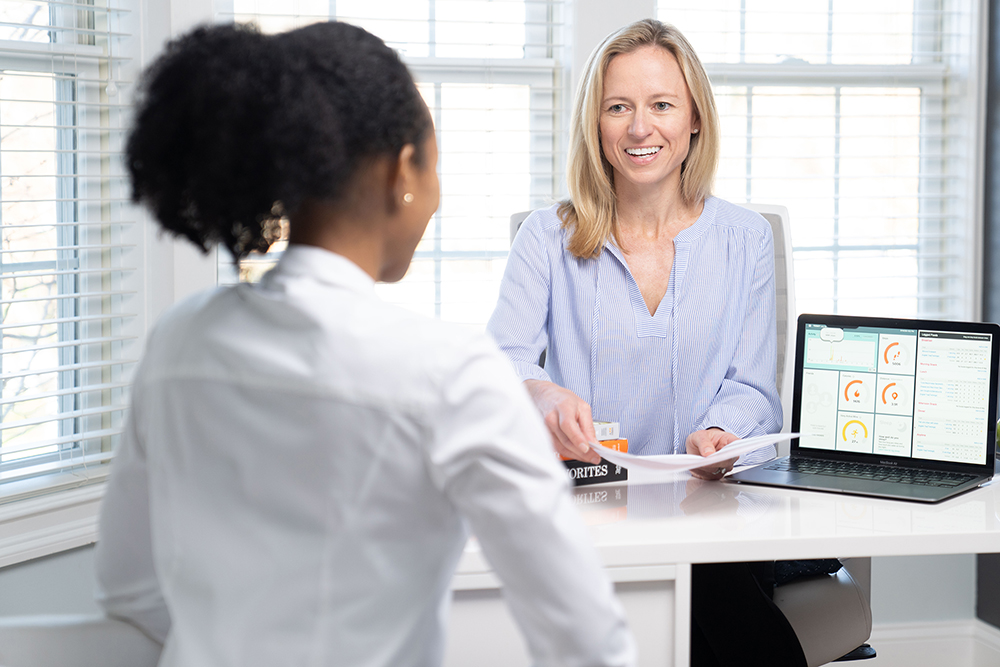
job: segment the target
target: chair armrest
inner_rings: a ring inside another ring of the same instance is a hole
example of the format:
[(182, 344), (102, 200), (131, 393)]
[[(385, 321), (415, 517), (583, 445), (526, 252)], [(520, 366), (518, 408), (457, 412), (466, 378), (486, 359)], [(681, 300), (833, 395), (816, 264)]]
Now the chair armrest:
[(825, 664), (840, 657), (868, 640), (871, 634), (872, 620), (870, 605), (870, 559), (852, 559), (836, 574), (805, 578), (774, 589), (774, 601), (792, 626), (804, 651), (809, 667)]

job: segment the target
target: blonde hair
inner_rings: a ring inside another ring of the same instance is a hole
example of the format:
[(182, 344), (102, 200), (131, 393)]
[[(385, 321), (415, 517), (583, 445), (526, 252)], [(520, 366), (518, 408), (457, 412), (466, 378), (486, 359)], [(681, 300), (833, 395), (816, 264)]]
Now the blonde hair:
[(559, 205), (558, 213), (565, 229), (572, 229), (567, 250), (579, 258), (596, 257), (609, 237), (613, 237), (620, 247), (616, 217), (616, 200), (612, 167), (602, 152), (599, 126), (605, 74), (613, 57), (649, 45), (665, 48), (677, 61), (692, 97), (695, 119), (700, 122), (700, 132), (691, 136), (689, 152), (681, 167), (680, 189), (683, 202), (690, 207), (710, 196), (720, 152), (718, 115), (708, 76), (695, 51), (680, 31), (671, 25), (652, 19), (645, 19), (629, 25), (609, 35), (589, 56), (576, 96), (570, 134), (569, 156), (567, 169), (570, 198)]

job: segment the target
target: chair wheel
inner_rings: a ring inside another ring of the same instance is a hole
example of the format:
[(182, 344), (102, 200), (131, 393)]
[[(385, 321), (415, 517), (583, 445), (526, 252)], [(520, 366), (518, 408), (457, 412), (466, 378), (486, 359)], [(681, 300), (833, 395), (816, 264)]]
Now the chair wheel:
[(876, 657), (876, 650), (867, 644), (862, 644), (857, 648), (835, 660), (832, 662), (839, 662), (871, 659)]

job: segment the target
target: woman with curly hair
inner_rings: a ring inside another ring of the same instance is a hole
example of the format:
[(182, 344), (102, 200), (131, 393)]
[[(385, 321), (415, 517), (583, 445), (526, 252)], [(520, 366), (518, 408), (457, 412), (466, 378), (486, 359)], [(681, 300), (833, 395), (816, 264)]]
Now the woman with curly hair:
[(326, 22), (270, 37), (241, 25), (200, 28), (174, 42), (146, 74), (126, 156), (135, 200), (148, 206), (162, 227), (206, 249), (221, 242), (236, 258), (267, 248), (280, 217), (289, 217), (289, 248), (259, 284), (211, 290), (176, 305), (155, 327), (134, 380), (132, 407), (103, 504), (97, 558), (99, 599), (110, 615), (130, 621), (164, 644), (161, 666), (439, 665), (452, 575), (471, 528), (504, 584), (505, 593), (537, 665), (632, 665), (633, 641), (570, 497), (566, 475), (552, 455), (544, 425), (502, 356), (488, 338), (384, 304), (374, 296), (373, 282), (400, 280), (438, 202), (437, 149), (429, 112), (399, 57), (379, 39), (351, 25)]

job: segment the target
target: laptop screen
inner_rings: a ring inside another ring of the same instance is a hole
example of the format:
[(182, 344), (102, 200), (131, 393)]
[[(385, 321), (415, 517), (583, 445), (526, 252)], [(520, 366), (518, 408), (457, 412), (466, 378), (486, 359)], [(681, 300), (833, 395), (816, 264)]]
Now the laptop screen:
[(801, 436), (797, 447), (963, 464), (986, 465), (995, 425), (996, 400), (991, 406), (995, 357), (996, 332), (990, 325), (965, 325), (968, 330), (957, 329), (951, 324), (925, 321), (881, 320), (877, 325), (851, 322), (863, 319), (810, 316), (814, 321), (800, 321), (796, 405)]

